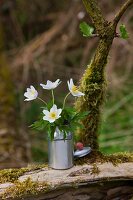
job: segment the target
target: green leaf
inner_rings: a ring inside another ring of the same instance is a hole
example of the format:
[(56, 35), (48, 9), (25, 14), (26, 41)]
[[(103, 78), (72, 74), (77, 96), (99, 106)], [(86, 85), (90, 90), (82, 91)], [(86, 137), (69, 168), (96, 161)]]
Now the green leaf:
[(86, 117), (89, 113), (87, 110), (86, 112), (82, 112), (76, 113), (74, 117), (71, 119), (75, 121), (77, 120), (80, 120)]
[(35, 129), (41, 131), (45, 129), (47, 127), (48, 123), (47, 121), (41, 120), (37, 120), (39, 121), (35, 121), (32, 125), (28, 126), (33, 129)]
[(79, 28), (80, 26), (80, 31), (82, 32), (84, 37), (88, 37), (92, 36), (92, 34), (94, 30), (94, 28), (90, 26), (85, 22), (81, 22), (83, 23), (80, 23)]
[(66, 139), (67, 133), (65, 130), (63, 133), (64, 134), (63, 137), (64, 141)]
[(49, 126), (47, 127), (47, 131), (49, 139), (52, 141), (54, 140), (54, 135), (56, 127), (56, 126), (53, 122), (52, 126), (49, 122)]
[(129, 38), (128, 33), (124, 24), (121, 24), (119, 28), (120, 30), (120, 37), (124, 39), (125, 39)]

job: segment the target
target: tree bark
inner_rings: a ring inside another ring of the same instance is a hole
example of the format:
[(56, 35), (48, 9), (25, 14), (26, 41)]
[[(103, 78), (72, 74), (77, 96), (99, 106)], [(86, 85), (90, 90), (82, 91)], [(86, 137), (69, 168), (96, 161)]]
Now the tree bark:
[(118, 22), (123, 14), (126, 10), (133, 2), (133, 0), (128, 0), (120, 10), (112, 22), (109, 22), (105, 20), (100, 9), (96, 0), (83, 0), (84, 5), (94, 24), (96, 31), (98, 34), (100, 39), (94, 56), (92, 59), (91, 63), (87, 67), (87, 69), (84, 74), (80, 81), (80, 90), (85, 93), (85, 96), (78, 99), (75, 105), (78, 110), (81, 111), (89, 111), (89, 113), (85, 120), (83, 122), (85, 128), (84, 130), (80, 130), (78, 134), (81, 135), (81, 140), (85, 145), (89, 145), (92, 149), (93, 150), (99, 150), (98, 138), (98, 134), (101, 111), (101, 108), (104, 102), (104, 98), (106, 93), (106, 85), (107, 83), (105, 75), (105, 69), (107, 62), (108, 55), (114, 38), (115, 38), (116, 34), (116, 27)]

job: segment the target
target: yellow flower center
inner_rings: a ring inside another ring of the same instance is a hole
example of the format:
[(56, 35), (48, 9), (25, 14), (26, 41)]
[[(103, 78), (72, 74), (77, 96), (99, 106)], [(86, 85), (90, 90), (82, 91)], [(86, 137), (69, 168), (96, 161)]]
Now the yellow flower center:
[(77, 92), (78, 90), (77, 86), (73, 85), (71, 90), (73, 91), (71, 92)]
[(35, 95), (35, 91), (33, 90), (31, 90), (31, 94), (34, 95)]
[(56, 117), (56, 113), (55, 112), (51, 112), (53, 113), (50, 113), (50, 117), (53, 119), (57, 118)]

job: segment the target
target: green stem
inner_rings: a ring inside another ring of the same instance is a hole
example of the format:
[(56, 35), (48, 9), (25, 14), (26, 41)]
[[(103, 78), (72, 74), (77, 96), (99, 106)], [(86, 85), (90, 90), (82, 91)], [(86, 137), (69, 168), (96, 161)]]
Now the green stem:
[(47, 104), (44, 100), (39, 97), (36, 97), (41, 101), (47, 106)]
[(52, 89), (52, 94), (53, 104), (54, 106), (54, 93)]
[(63, 108), (61, 109), (64, 109), (67, 97), (71, 94), (70, 92), (65, 96), (63, 104)]

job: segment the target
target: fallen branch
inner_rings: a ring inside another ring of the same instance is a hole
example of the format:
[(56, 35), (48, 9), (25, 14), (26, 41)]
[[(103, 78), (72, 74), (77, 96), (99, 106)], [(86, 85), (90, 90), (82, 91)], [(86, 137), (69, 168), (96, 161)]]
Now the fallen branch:
[[(96, 200), (99, 199), (99, 195), (101, 195), (101, 199), (113, 199), (113, 197), (119, 197), (131, 195), (133, 192), (133, 187), (131, 184), (133, 180), (133, 163), (122, 163), (115, 167), (110, 163), (106, 163), (102, 164), (88, 165), (84, 164), (83, 166), (75, 166), (68, 170), (55, 170), (47, 168), (48, 167), (28, 172), (18, 178), (18, 182), (12, 183), (7, 182), (0, 185), (0, 197), (4, 196), (4, 199), (12, 200), (13, 199), (37, 200), (42, 199), (46, 200), (51, 199), (71, 199), (72, 195), (75, 198), (80, 200), (86, 197), (87, 199), (91, 198)], [(115, 191), (118, 190), (118, 192)]]

